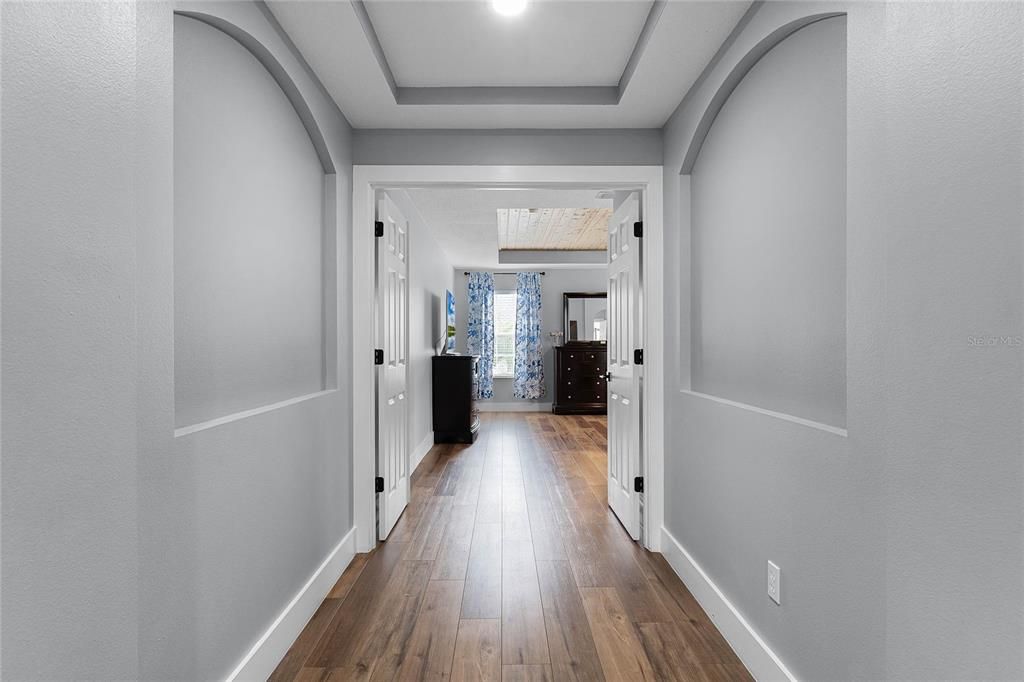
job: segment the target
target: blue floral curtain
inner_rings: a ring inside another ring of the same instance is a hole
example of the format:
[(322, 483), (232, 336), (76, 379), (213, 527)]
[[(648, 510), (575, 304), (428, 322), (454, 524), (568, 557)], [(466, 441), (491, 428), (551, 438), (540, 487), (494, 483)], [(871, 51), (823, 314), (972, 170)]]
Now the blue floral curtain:
[(467, 350), (469, 354), (479, 356), (476, 399), (493, 399), (494, 320), (494, 278), (491, 272), (473, 272), (469, 274), (468, 293)]
[(522, 272), (517, 274), (517, 304), (514, 391), (514, 398), (529, 400), (543, 398), (545, 394), (543, 357), (541, 331), (541, 275), (536, 272)]

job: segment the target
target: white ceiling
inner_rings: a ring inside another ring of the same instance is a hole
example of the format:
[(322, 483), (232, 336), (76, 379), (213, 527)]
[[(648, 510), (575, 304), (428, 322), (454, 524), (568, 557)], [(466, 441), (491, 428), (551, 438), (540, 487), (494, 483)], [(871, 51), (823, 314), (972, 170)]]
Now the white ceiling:
[[(429, 226), (433, 237), (456, 268), (499, 269), (497, 213), (498, 209), (523, 208), (612, 208), (611, 199), (597, 199), (597, 190), (505, 190), (436, 188), (407, 190), (408, 195), (424, 220)], [(545, 267), (556, 267), (550, 263)]]
[(355, 128), (657, 128), (662, 126), (750, 4), (749, 0), (669, 1), (652, 5), (651, 0), (532, 0), (522, 16), (504, 19), (491, 10), (486, 0), (418, 0), (414, 2), (327, 0), (274, 0), (268, 5)]
[(402, 1), (366, 3), (367, 11), (398, 86), (420, 87), (475, 86), (617, 86), (652, 5), (651, 1), (535, 2), (523, 16), (511, 19), (495, 13), (487, 3), (476, 0), (450, 0), (446, 2)]

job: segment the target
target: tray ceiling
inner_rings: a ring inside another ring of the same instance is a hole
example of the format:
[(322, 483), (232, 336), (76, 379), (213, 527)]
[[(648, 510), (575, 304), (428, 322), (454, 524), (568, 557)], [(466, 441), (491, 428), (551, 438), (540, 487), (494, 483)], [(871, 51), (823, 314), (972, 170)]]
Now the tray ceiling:
[(618, 86), (654, 2), (625, 1), (581, 2), (535, 2), (521, 17), (509, 18), (496, 14), (486, 2), (461, 0), (430, 2), (417, 1), (367, 2), (364, 7), (398, 87), (531, 87)]
[(492, 11), (487, 0), (366, 0), (294, 0), (269, 2), (270, 9), (355, 128), (657, 128), (662, 126), (750, 5), (750, 1), (531, 0), (523, 15), (505, 18)]

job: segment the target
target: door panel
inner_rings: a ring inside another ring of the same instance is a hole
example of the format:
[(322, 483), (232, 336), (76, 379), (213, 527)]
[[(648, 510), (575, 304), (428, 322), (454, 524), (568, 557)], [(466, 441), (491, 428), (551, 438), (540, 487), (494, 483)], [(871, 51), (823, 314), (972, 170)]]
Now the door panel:
[(377, 209), (377, 220), (383, 224), (383, 235), (376, 239), (376, 347), (383, 350), (384, 364), (377, 366), (376, 387), (377, 415), (376, 427), (377, 459), (377, 476), (383, 479), (384, 491), (377, 494), (378, 539), (385, 540), (408, 503), (409, 487), (408, 457), (409, 453), (408, 424), (409, 417), (407, 387), (408, 369), (408, 221), (386, 193), (381, 193)]
[(608, 397), (608, 499), (610, 507), (634, 540), (640, 537), (640, 495), (634, 492), (634, 478), (641, 475), (641, 448), (640, 443), (642, 367), (634, 365), (634, 350), (640, 348), (641, 272), (641, 240), (634, 236), (634, 224), (640, 220), (640, 194), (634, 191), (616, 210), (609, 222), (608, 269), (609, 330), (608, 341), (608, 368), (610, 379), (606, 388)]

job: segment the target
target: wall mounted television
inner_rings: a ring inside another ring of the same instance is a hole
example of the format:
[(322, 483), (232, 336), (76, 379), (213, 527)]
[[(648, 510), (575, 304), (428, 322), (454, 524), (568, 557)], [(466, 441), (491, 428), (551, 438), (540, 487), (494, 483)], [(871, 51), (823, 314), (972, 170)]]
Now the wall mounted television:
[(444, 351), (447, 355), (455, 352), (456, 335), (455, 304), (455, 299), (453, 294), (450, 290), (446, 290), (446, 337)]

